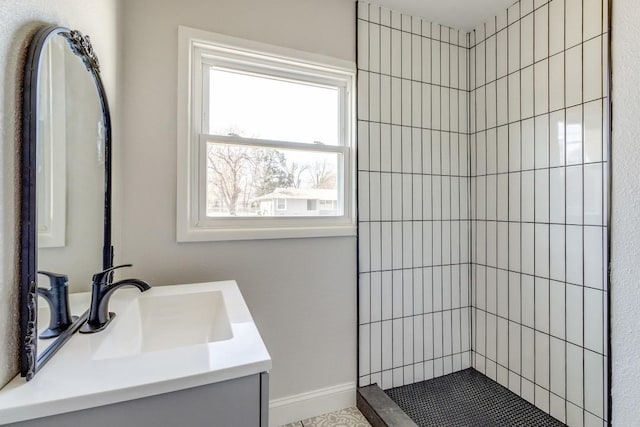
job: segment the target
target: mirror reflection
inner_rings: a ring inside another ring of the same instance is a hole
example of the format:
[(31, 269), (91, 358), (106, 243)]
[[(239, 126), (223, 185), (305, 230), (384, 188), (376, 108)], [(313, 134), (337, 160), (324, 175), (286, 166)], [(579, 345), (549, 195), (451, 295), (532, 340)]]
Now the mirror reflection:
[[(65, 36), (59, 33), (49, 38), (42, 51), (39, 71), (37, 97), (36, 162), (37, 279), (38, 293), (37, 347), (39, 356), (55, 341), (57, 336), (82, 313), (71, 313), (68, 307), (68, 293), (90, 291), (92, 274), (103, 270), (105, 160), (104, 129), (101, 105), (93, 78), (80, 57), (72, 51)], [(51, 312), (52, 305), (68, 309)]]

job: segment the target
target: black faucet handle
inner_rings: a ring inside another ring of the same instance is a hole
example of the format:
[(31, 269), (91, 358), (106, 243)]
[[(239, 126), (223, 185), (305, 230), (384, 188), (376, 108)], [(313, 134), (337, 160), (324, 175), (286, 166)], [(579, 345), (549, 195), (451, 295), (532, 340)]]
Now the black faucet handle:
[(130, 267), (134, 266), (131, 264), (123, 264), (106, 269), (98, 273), (94, 274), (92, 279), (94, 284), (104, 283), (106, 278), (113, 271), (120, 268)]
[(65, 274), (56, 273), (52, 272), (39, 270), (37, 273), (48, 277), (52, 286), (55, 284), (60, 285), (58, 284), (63, 284), (68, 282), (68, 276)]

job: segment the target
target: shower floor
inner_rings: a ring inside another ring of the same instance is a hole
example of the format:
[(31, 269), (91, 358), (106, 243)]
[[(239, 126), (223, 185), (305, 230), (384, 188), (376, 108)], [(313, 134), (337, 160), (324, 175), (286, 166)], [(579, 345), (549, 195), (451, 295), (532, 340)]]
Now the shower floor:
[(497, 426), (532, 427), (563, 426), (565, 425), (502, 386), (473, 369), (467, 369), (462, 371), (418, 383), (385, 390), (386, 394), (420, 427), (442, 426), (469, 427)]

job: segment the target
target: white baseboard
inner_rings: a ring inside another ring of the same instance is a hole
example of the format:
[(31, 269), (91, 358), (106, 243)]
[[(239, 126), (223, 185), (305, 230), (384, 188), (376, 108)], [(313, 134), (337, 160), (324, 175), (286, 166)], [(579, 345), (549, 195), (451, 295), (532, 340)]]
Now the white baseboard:
[(293, 422), (346, 408), (355, 406), (356, 402), (356, 386), (355, 382), (351, 382), (299, 394), (271, 400), (269, 406), (269, 427), (276, 427)]

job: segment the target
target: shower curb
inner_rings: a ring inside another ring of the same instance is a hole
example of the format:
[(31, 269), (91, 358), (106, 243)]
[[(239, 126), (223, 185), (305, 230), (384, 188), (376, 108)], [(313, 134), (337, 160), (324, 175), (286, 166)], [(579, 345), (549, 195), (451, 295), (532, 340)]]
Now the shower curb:
[(377, 384), (367, 386), (358, 388), (357, 393), (357, 407), (373, 427), (417, 427), (417, 424), (412, 420), (406, 414)]

